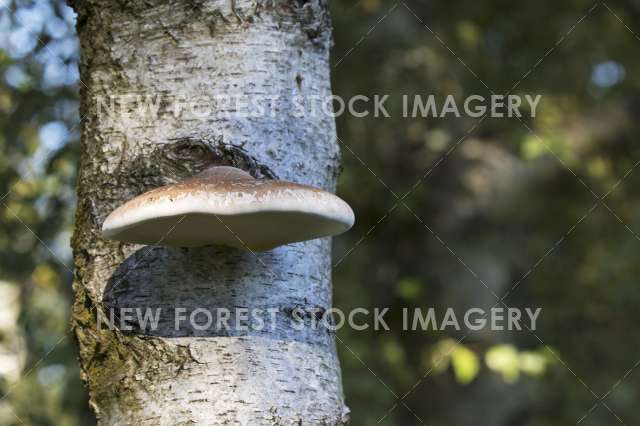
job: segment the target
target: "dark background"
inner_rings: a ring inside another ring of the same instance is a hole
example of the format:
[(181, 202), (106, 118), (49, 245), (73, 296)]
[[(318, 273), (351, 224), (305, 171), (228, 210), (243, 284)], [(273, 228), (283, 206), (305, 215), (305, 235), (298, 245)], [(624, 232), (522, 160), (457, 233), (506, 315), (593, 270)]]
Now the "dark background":
[[(448, 2), (359, 0), (331, 2), (335, 41), (332, 56), (334, 93), (341, 96), (387, 94), (390, 118), (340, 116), (337, 121), (344, 166), (337, 192), (354, 207), (358, 222), (352, 231), (334, 240), (334, 305), (340, 309), (387, 307), (390, 331), (340, 329), (338, 341), (347, 401), (355, 424), (503, 425), (638, 424), (640, 333), (636, 328), (640, 301), (640, 237), (638, 147), (640, 20), (639, 1)], [(74, 32), (74, 14), (61, 2), (0, 1), (0, 288), (0, 424), (84, 425), (94, 423), (79, 376), (73, 340), (68, 334), (69, 305), (72, 299), (69, 239), (75, 202), (74, 185), (79, 147), (78, 84), (78, 42)], [(468, 307), (492, 308), (501, 298), (508, 307), (542, 307), (536, 331), (401, 331), (401, 308), (453, 308), (461, 316)], [(542, 94), (535, 118), (401, 117), (401, 95), (452, 95), (461, 103), (467, 95)]]

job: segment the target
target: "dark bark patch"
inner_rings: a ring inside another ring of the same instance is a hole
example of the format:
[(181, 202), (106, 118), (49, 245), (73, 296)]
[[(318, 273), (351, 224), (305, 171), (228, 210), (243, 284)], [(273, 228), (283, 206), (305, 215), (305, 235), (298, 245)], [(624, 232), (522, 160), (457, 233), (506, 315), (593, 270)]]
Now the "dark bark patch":
[(230, 166), (242, 169), (258, 179), (277, 179), (275, 173), (267, 166), (261, 163), (241, 147), (223, 142), (222, 138), (210, 138), (180, 137), (179, 138), (169, 139), (169, 143), (163, 144), (158, 148), (154, 154), (160, 162), (166, 168), (165, 172), (168, 177), (173, 177), (179, 180), (193, 175), (202, 171), (211, 166)]
[[(244, 275), (264, 268), (263, 264), (251, 253), (223, 247), (181, 248), (153, 247), (149, 246), (139, 250), (124, 260), (107, 282), (101, 305), (106, 322), (103, 326), (116, 330), (126, 336), (151, 336), (167, 338), (184, 337), (223, 337), (258, 336), (269, 339), (295, 341), (325, 345), (332, 333), (333, 319), (327, 312), (327, 308), (294, 296), (283, 295), (281, 303), (264, 303), (262, 296), (263, 284), (260, 280), (238, 283)], [(247, 319), (241, 319), (238, 308), (246, 309)], [(262, 262), (279, 262), (263, 257)]]

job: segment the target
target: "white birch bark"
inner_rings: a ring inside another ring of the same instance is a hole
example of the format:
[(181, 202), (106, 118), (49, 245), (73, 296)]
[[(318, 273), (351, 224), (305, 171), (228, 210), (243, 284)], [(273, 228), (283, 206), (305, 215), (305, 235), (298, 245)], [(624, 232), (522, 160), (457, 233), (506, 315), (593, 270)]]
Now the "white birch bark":
[[(330, 25), (325, 0), (232, 0), (103, 2), (77, 0), (73, 5), (78, 13), (78, 29), (82, 47), (81, 76), (82, 153), (78, 183), (78, 212), (73, 242), (76, 271), (73, 328), (79, 344), (81, 368), (99, 424), (344, 424), (347, 419), (333, 334), (324, 329), (298, 331), (288, 325), (292, 310), (327, 310), (331, 305), (330, 240), (324, 239), (288, 245), (262, 254), (216, 247), (189, 249), (127, 245), (105, 240), (98, 233), (104, 219), (114, 208), (143, 191), (190, 175), (211, 164), (235, 164), (259, 176), (271, 176), (334, 190), (339, 158), (333, 118), (320, 113), (297, 116), (293, 98), (330, 97), (329, 65)], [(245, 308), (277, 309), (277, 327), (258, 331), (201, 331), (185, 326), (175, 331), (173, 318), (175, 306), (186, 309)], [(243, 117), (218, 104), (206, 117), (196, 117), (188, 111), (174, 117), (174, 103), (231, 94), (278, 96), (275, 116)], [(117, 331), (97, 327), (96, 311), (106, 306), (163, 309), (158, 329), (151, 333)], [(97, 99), (136, 93), (160, 101), (157, 118), (132, 112), (127, 118), (98, 106)]]

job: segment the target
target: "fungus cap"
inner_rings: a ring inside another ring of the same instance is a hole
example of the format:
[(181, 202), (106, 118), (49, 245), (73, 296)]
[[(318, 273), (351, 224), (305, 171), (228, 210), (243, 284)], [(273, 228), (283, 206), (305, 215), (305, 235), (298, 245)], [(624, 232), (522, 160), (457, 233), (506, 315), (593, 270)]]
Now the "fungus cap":
[(309, 186), (278, 180), (260, 180), (237, 168), (224, 166), (216, 166), (183, 181), (146, 192), (127, 202), (112, 212), (106, 219), (102, 228), (103, 236), (109, 239), (133, 243), (186, 247), (193, 247), (209, 245), (223, 245), (248, 250), (266, 250), (285, 244), (340, 234), (350, 228), (354, 222), (354, 214), (348, 204), (334, 194)]

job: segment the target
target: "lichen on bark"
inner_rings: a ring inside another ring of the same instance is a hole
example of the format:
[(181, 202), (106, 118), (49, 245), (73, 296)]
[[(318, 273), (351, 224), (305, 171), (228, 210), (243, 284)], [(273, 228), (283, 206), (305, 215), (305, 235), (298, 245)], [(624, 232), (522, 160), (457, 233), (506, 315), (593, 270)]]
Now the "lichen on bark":
[[(347, 419), (333, 334), (324, 330), (299, 332), (280, 326), (268, 333), (202, 334), (175, 334), (167, 326), (150, 335), (99, 328), (97, 314), (104, 312), (106, 292), (116, 291), (118, 304), (125, 306), (232, 308), (325, 309), (331, 308), (330, 241), (325, 239), (293, 244), (260, 254), (217, 247), (193, 249), (135, 246), (104, 240), (99, 232), (103, 221), (114, 208), (141, 192), (186, 177), (213, 163), (240, 166), (258, 178), (280, 178), (333, 190), (339, 161), (333, 118), (327, 115), (293, 116), (293, 98), (330, 97), (329, 68), (330, 24), (325, 0), (124, 1), (106, 2), (76, 0), (72, 3), (78, 14), (78, 30), (81, 42), (81, 89), (82, 145), (78, 184), (78, 206), (73, 244), (76, 269), (72, 326), (79, 345), (81, 372), (90, 392), (90, 402), (101, 424), (344, 424)], [(183, 117), (163, 112), (153, 120), (142, 116), (104, 117), (95, 99), (134, 93), (160, 95), (164, 104), (215, 94), (277, 95), (283, 101), (275, 116), (243, 117), (214, 109), (208, 117)]]

